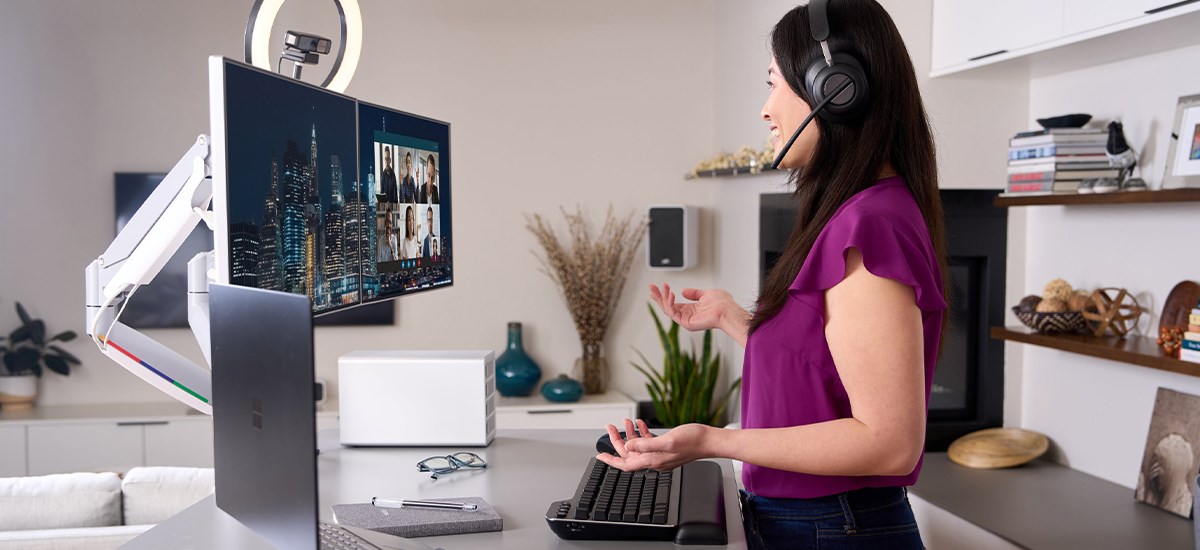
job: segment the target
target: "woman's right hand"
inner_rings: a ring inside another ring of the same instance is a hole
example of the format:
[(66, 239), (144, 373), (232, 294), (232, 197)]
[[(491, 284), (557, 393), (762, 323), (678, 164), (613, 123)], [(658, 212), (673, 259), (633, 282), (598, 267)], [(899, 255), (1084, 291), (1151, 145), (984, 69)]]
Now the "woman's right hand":
[(677, 303), (673, 292), (668, 283), (663, 283), (661, 290), (657, 285), (650, 285), (651, 298), (670, 319), (689, 331), (702, 331), (715, 328), (722, 330), (731, 336), (741, 345), (745, 345), (750, 314), (734, 301), (730, 293), (720, 289), (706, 289), (684, 288), (681, 293), (683, 298), (693, 302), (687, 303)]

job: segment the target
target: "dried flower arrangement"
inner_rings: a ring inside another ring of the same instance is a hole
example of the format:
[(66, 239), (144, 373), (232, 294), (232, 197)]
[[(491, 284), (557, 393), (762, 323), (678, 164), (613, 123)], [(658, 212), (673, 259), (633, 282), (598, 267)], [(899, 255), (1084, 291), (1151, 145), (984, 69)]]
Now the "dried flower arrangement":
[(601, 232), (595, 236), (581, 207), (577, 206), (573, 213), (560, 209), (567, 223), (568, 240), (564, 243), (540, 214), (526, 214), (527, 228), (536, 238), (544, 254), (535, 253), (542, 266), (542, 270), (557, 286), (576, 327), (583, 350), (578, 366), (586, 393), (603, 393), (607, 383), (607, 365), (601, 354), (601, 346), (621, 295), (636, 251), (640, 246), (649, 225), (644, 219), (636, 220), (632, 212), (621, 220), (616, 217), (610, 204)]

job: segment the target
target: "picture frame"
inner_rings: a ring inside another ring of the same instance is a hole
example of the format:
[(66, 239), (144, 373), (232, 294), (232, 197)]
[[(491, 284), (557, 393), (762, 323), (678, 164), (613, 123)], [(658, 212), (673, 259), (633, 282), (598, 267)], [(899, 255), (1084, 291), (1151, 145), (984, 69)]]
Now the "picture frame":
[(1191, 395), (1160, 387), (1157, 392), (1134, 498), (1140, 502), (1157, 507), (1185, 518), (1190, 518), (1193, 506), (1192, 482), (1197, 476), (1197, 471), (1200, 464), (1200, 434), (1200, 396)]
[(1200, 94), (1179, 97), (1172, 126), (1172, 138), (1169, 142), (1162, 185), (1162, 189), (1187, 188), (1200, 188)]

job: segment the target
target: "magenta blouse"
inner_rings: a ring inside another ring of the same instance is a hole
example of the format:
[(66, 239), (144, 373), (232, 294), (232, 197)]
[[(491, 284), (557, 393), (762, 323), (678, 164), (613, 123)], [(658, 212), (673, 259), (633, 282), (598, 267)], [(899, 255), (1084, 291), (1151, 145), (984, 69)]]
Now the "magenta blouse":
[[(846, 250), (853, 247), (859, 250), (867, 270), (877, 276), (895, 280), (913, 287), (916, 303), (923, 315), (925, 399), (927, 405), (938, 350), (943, 310), (948, 306), (942, 295), (942, 279), (927, 227), (913, 196), (901, 177), (890, 177), (851, 197), (833, 216), (823, 230), (789, 290), (789, 298), (779, 314), (766, 321), (747, 339), (741, 397), (741, 422), (744, 429), (798, 426), (851, 417), (850, 402), (835, 366), (824, 333), (824, 292), (844, 279)], [(743, 470), (743, 482), (748, 491), (769, 498), (814, 498), (866, 487), (909, 486), (917, 481), (921, 462), (906, 476), (820, 476), (777, 470), (746, 463)], [(863, 335), (863, 345), (871, 345), (870, 335)]]

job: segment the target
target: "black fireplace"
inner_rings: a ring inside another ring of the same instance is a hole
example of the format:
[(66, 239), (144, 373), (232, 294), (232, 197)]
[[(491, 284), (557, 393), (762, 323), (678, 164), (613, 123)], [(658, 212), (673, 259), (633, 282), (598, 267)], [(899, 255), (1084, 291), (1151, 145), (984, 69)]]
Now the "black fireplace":
[[(989, 327), (1003, 325), (1004, 313), (1007, 218), (1005, 210), (993, 206), (993, 199), (1000, 191), (968, 190), (943, 190), (941, 194), (945, 213), (949, 276), (951, 280), (950, 314), (934, 379), (930, 398), (926, 445), (927, 451), (944, 451), (953, 440), (969, 432), (1002, 425), (1004, 352), (1003, 342), (989, 339)], [(794, 225), (795, 211), (791, 194), (762, 194), (760, 206), (760, 283), (779, 257)]]

